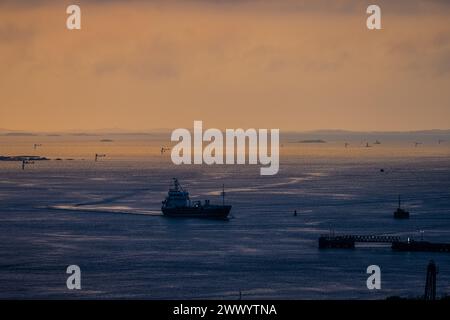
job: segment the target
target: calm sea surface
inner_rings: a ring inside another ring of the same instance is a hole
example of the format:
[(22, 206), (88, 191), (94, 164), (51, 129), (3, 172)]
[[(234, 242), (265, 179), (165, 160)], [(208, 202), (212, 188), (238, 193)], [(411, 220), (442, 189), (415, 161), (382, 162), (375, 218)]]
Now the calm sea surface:
[[(278, 299), (379, 299), (394, 295), (414, 297), (423, 294), (427, 264), (432, 258), (439, 267), (437, 295), (450, 294), (450, 253), (398, 253), (385, 246), (358, 247), (353, 250), (318, 250), (318, 236), (331, 231), (338, 233), (392, 235), (450, 243), (450, 146), (430, 148), (402, 143), (364, 148), (357, 142), (346, 151), (340, 143), (316, 147), (285, 143), (279, 175), (261, 178), (258, 166), (173, 166), (169, 154), (159, 155), (159, 143), (133, 139), (100, 143), (86, 138), (60, 142), (59, 137), (50, 137), (36, 150), (30, 147), (33, 139), (2, 137), (0, 155), (27, 154), (75, 159), (36, 162), (22, 171), (18, 162), (0, 162), (0, 298), (62, 298), (237, 299), (241, 290), (243, 299), (273, 298)], [(168, 190), (172, 177), (177, 177), (195, 200), (209, 199), (213, 202), (221, 202), (220, 194), (222, 183), (226, 188), (226, 202), (233, 205), (230, 221), (187, 219), (172, 219), (161, 216), (160, 205)], [(73, 264), (79, 265), (82, 273), (82, 291), (69, 291), (66, 287), (66, 267)], [(366, 267), (373, 264), (381, 266), (382, 290), (369, 291), (366, 286)], [(404, 205), (411, 213), (410, 220), (400, 221), (392, 219), (398, 194), (402, 195)], [(92, 156), (96, 151), (108, 156), (95, 163)]]

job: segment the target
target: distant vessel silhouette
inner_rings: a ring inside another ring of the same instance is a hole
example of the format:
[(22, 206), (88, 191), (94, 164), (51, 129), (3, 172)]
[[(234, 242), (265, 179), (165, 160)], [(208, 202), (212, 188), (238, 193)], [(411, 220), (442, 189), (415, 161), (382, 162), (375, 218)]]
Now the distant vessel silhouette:
[(399, 219), (408, 219), (409, 217), (409, 212), (401, 208), (401, 198), (399, 194), (398, 201), (398, 207), (397, 209), (394, 213), (394, 218)]
[(166, 151), (170, 151), (170, 148), (167, 148), (163, 146), (163, 148), (162, 146), (160, 151), (162, 156)]
[(173, 187), (169, 189), (168, 195), (162, 203), (161, 210), (165, 216), (176, 217), (191, 217), (204, 218), (227, 219), (232, 207), (231, 205), (225, 205), (225, 193), (223, 189), (222, 196), (223, 201), (222, 205), (214, 205), (210, 204), (209, 200), (205, 200), (203, 205), (200, 200), (191, 202), (189, 198), (189, 193), (183, 189), (178, 181), (175, 177), (173, 180)]
[(97, 154), (96, 152), (95, 157), (95, 162), (97, 162), (99, 158), (102, 158), (107, 156), (104, 154)]

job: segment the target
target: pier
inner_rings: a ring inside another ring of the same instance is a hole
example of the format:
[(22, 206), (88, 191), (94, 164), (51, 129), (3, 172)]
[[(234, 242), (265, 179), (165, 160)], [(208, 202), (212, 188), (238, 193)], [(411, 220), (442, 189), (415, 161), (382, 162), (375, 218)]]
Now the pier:
[(390, 243), (399, 242), (400, 238), (396, 236), (367, 235), (341, 235), (337, 236), (331, 235), (323, 235), (319, 237), (319, 249), (332, 248), (354, 248), (356, 243)]
[(407, 241), (400, 241), (392, 243), (392, 249), (395, 251), (421, 252), (441, 252), (450, 253), (450, 243), (435, 243), (424, 241), (419, 241), (409, 240)]
[(367, 235), (323, 235), (319, 237), (319, 249), (339, 248), (340, 249), (350, 249), (355, 248), (355, 243), (390, 243), (392, 250), (397, 251), (420, 252), (439, 252), (450, 253), (450, 243), (434, 243), (426, 241), (416, 241), (408, 239), (407, 241), (403, 241), (397, 236)]

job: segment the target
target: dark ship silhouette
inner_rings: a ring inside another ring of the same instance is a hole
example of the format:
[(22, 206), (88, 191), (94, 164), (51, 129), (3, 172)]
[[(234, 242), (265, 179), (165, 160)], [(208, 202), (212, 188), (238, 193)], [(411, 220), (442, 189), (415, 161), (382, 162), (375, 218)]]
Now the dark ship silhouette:
[(189, 193), (183, 189), (178, 181), (175, 177), (173, 180), (173, 187), (169, 189), (168, 195), (162, 203), (162, 211), (165, 216), (174, 217), (194, 217), (199, 218), (222, 219), (227, 219), (232, 207), (231, 205), (225, 205), (225, 193), (223, 189), (222, 196), (223, 201), (222, 205), (216, 205), (210, 204), (209, 200), (205, 200), (204, 204), (199, 201), (191, 201), (189, 198)]
[(409, 219), (409, 212), (401, 208), (401, 199), (399, 195), (398, 202), (398, 207), (397, 209), (394, 213), (394, 218), (397, 219)]

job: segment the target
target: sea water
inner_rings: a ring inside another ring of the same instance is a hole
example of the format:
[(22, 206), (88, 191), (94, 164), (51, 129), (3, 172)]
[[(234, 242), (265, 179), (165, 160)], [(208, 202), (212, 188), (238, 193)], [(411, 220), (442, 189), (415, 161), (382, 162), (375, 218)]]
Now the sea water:
[[(278, 175), (261, 177), (258, 166), (176, 166), (171, 163), (169, 154), (159, 154), (160, 143), (143, 137), (138, 139), (114, 137), (113, 142), (100, 143), (97, 137), (41, 137), (42, 146), (34, 150), (30, 147), (37, 137), (1, 137), (1, 155), (31, 154), (64, 159), (34, 162), (23, 170), (17, 162), (0, 162), (0, 298), (60, 298), (219, 299), (238, 299), (241, 291), (242, 299), (383, 299), (389, 296), (415, 297), (423, 294), (428, 261), (434, 260), (438, 266), (437, 296), (450, 293), (450, 253), (394, 252), (386, 245), (358, 246), (352, 250), (336, 249), (318, 250), (318, 236), (329, 233), (393, 235), (439, 242), (450, 242), (450, 150), (448, 145), (417, 148), (405, 141), (368, 148), (356, 141), (347, 149), (340, 143), (312, 146), (284, 142)], [(173, 177), (177, 177), (182, 185), (190, 192), (192, 200), (210, 199), (212, 203), (221, 203), (222, 184), (225, 184), (226, 203), (233, 206), (230, 220), (173, 219), (161, 216), (160, 207)], [(81, 290), (67, 290), (66, 267), (77, 264), (81, 270)], [(368, 290), (366, 269), (370, 264), (381, 267), (381, 290)], [(399, 194), (411, 216), (409, 220), (394, 220), (393, 215)], [(106, 157), (94, 163), (94, 152), (106, 153)]]

